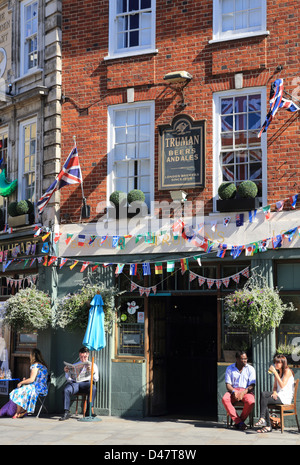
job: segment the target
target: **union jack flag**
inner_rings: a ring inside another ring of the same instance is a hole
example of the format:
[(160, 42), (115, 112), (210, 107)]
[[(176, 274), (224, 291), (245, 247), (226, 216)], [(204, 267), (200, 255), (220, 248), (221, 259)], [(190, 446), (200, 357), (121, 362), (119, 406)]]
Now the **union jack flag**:
[(39, 213), (42, 213), (54, 192), (58, 190), (67, 185), (82, 183), (82, 176), (77, 149), (75, 145), (67, 159), (61, 171), (55, 180), (46, 191), (40, 199), (37, 204), (38, 209)]
[(299, 111), (300, 109), (295, 103), (287, 99), (283, 98), (283, 79), (277, 79), (271, 84), (270, 97), (270, 109), (266, 117), (266, 119), (257, 137), (261, 137), (262, 133), (267, 131), (268, 128), (279, 108), (283, 108), (287, 110), (292, 112)]

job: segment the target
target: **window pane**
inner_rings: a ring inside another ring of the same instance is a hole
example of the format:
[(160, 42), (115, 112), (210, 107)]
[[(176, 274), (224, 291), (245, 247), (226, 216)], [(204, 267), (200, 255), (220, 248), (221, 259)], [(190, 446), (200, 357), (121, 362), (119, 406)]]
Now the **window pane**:
[(235, 133), (235, 147), (246, 147), (247, 145), (247, 132), (239, 132)]
[(233, 112), (233, 98), (225, 98), (221, 100), (221, 114), (223, 115), (228, 114), (232, 114)]
[(146, 143), (140, 143), (139, 146), (139, 158), (149, 158), (150, 156), (150, 143), (148, 142)]
[(235, 111), (236, 113), (240, 113), (247, 112), (247, 96), (243, 96), (239, 97), (236, 97), (235, 100)]
[(222, 25), (222, 32), (231, 31), (229, 30), (234, 30), (234, 18), (233, 14), (229, 15), (225, 15), (223, 16)]
[(249, 14), (249, 27), (256, 27), (261, 25), (261, 10), (251, 10)]
[(139, 0), (129, 0), (129, 11), (139, 10)]
[(233, 147), (233, 134), (231, 131), (230, 133), (222, 134), (221, 137), (221, 145), (222, 149), (234, 148)]
[(151, 0), (141, 0), (141, 9), (146, 9), (151, 8)]
[(259, 129), (261, 126), (261, 114), (259, 113), (250, 113), (249, 116), (248, 125), (248, 129)]
[(115, 131), (115, 139), (116, 143), (125, 143), (126, 141), (126, 129), (124, 128), (116, 128)]
[(261, 98), (259, 94), (255, 94), (257, 95), (250, 95), (248, 101), (249, 109), (250, 113), (251, 111), (255, 111), (257, 112), (261, 110)]
[(222, 116), (221, 121), (221, 131), (224, 132), (232, 131), (233, 129), (233, 116)]
[(222, 13), (229, 13), (234, 11), (234, 0), (223, 0), (222, 3)]
[(243, 114), (239, 114), (235, 116), (235, 129), (236, 131), (245, 130), (247, 129), (247, 115)]

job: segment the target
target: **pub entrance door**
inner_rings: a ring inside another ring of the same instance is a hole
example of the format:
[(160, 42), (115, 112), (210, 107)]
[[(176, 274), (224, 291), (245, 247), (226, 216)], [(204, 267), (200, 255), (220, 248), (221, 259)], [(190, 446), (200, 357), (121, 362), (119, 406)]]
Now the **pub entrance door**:
[(217, 418), (217, 296), (198, 295), (194, 296), (186, 295), (183, 296), (156, 297), (149, 299), (150, 378), (151, 382), (150, 397), (150, 415), (171, 415), (191, 417), (213, 420)]

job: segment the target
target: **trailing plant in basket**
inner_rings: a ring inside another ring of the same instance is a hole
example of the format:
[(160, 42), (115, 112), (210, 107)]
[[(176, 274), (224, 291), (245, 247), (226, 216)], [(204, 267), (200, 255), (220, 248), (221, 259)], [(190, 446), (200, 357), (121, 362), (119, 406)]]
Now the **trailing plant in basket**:
[(286, 311), (296, 311), (292, 303), (283, 303), (280, 297), (278, 288), (269, 287), (266, 278), (256, 274), (253, 274), (245, 285), (243, 289), (237, 291), (225, 297), (224, 301), (225, 305), (225, 310), (228, 320), (229, 326), (243, 325), (247, 326), (251, 333), (258, 334), (266, 333), (273, 329), (278, 327)]
[(68, 294), (58, 301), (53, 324), (56, 327), (72, 331), (78, 329), (86, 329), (88, 322), (90, 304), (93, 298), (97, 293), (101, 294), (104, 304), (103, 308), (105, 315), (105, 322), (104, 320), (105, 331), (110, 333), (116, 317), (115, 298), (119, 293), (118, 289), (113, 287), (107, 288), (102, 284), (89, 284), (85, 285), (77, 292), (72, 294)]
[(20, 290), (14, 295), (9, 298), (5, 303), (5, 314), (3, 323), (11, 327), (17, 331), (21, 330), (26, 331), (42, 330), (51, 325), (52, 314), (51, 301), (49, 295), (35, 287), (35, 286)]

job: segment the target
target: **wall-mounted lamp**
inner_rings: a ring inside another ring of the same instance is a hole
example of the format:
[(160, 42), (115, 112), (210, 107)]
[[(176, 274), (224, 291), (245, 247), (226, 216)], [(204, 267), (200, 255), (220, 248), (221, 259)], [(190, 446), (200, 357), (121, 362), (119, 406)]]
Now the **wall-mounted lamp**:
[(180, 102), (181, 107), (185, 108), (187, 104), (185, 103), (184, 94), (183, 90), (193, 78), (191, 74), (186, 71), (175, 71), (166, 74), (163, 79), (167, 82), (170, 87), (172, 87), (172, 85), (176, 85), (175, 91), (176, 89), (176, 91), (181, 93), (182, 99), (181, 104)]
[(170, 191), (170, 194), (173, 201), (179, 201), (183, 204), (186, 200), (187, 195), (188, 195), (185, 191), (181, 190), (176, 190), (178, 191)]

